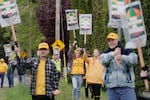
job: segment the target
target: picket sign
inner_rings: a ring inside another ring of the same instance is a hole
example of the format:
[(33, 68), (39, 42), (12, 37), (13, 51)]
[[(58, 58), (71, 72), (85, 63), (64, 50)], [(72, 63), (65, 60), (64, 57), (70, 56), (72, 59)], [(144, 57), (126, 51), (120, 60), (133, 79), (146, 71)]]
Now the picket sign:
[[(66, 15), (67, 26), (67, 30), (73, 30), (74, 41), (78, 42), (77, 41), (76, 34), (75, 30), (79, 29), (78, 20), (77, 13), (77, 9), (69, 9), (65, 11)], [(77, 44), (78, 43), (75, 44), (76, 48), (78, 47)]]
[(75, 30), (79, 28), (78, 23), (77, 10), (78, 9), (69, 9), (65, 11), (66, 15), (67, 26), (67, 30)]
[(84, 45), (86, 45), (86, 37), (87, 35), (91, 35), (92, 33), (92, 14), (79, 14), (79, 18), (80, 32), (78, 32), (82, 35), (84, 35)]
[[(114, 28), (118, 28), (118, 34), (120, 38), (121, 28), (123, 28), (124, 35), (126, 43), (126, 44), (125, 48), (136, 49), (138, 50), (138, 54), (140, 62), (140, 64), (142, 68), (145, 67), (144, 60), (142, 52), (142, 46), (143, 48), (146, 44), (146, 41), (147, 39), (145, 27), (144, 22), (142, 10), (140, 2), (140, 0), (133, 2), (130, 1), (132, 0), (124, 0), (120, 1), (108, 0), (109, 14), (109, 21), (108, 26)], [(149, 90), (149, 86), (148, 81), (146, 78), (144, 81), (146, 91), (148, 91)]]
[(16, 46), (18, 46), (17, 41), (16, 34), (14, 28), (14, 24), (20, 23), (21, 22), (18, 9), (17, 7), (16, 0), (1, 0), (0, 3), (0, 18), (1, 24), (0, 22), (1, 26), (2, 27), (6, 27), (10, 26), (11, 28), (12, 33), (14, 41)]
[(0, 24), (2, 28), (5, 27), (6, 27), (10, 26), (9, 19), (10, 17), (13, 22), (13, 24), (17, 24), (22, 22), (21, 21), (18, 8), (16, 2), (16, 0), (0, 0)]
[[(144, 21), (142, 10), (141, 4), (140, 1), (134, 1), (136, 2), (131, 2), (131, 3), (125, 6), (125, 16), (123, 20), (122, 19), (122, 24), (125, 24), (122, 26), (124, 30), (124, 32), (126, 43), (126, 48), (134, 49), (135, 47), (138, 51), (138, 54), (141, 67), (141, 68), (145, 67), (145, 66), (142, 50), (142, 46), (143, 48), (146, 44), (147, 37), (146, 32)], [(149, 91), (149, 87), (148, 80), (146, 79), (144, 79), (145, 90), (148, 91)]]
[(11, 44), (4, 44), (3, 46), (5, 54), (5, 56), (9, 56), (8, 57), (12, 55), (12, 49)]
[(140, 41), (140, 45), (141, 47), (145, 47), (146, 45), (147, 38), (145, 25), (144, 23), (144, 19), (142, 9), (140, 2), (141, 1), (137, 1), (133, 2), (125, 6), (124, 13), (125, 14), (123, 18), (122, 16), (122, 26), (124, 33), (124, 35), (126, 43), (125, 48), (135, 49), (137, 48), (136, 45), (137, 47), (136, 42), (136, 37), (137, 39), (137, 36)]
[(108, 0), (108, 4), (109, 14), (109, 18), (108, 27), (116, 28), (120, 27), (121, 20), (121, 16), (124, 5), (129, 4), (131, 0)]

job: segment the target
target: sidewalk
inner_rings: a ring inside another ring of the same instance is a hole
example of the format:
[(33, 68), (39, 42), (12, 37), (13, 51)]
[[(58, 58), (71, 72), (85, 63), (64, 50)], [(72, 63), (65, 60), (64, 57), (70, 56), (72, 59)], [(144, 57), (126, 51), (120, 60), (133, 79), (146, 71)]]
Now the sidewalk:
[[(29, 71), (26, 71), (25, 78), (25, 85), (30, 85), (30, 76)], [(17, 70), (15, 70), (14, 75), (14, 86), (18, 84), (19, 82), (18, 77)], [(7, 74), (5, 74), (4, 82), (3, 86), (4, 88), (8, 88), (9, 86), (7, 76)], [(1, 99), (0, 98), (0, 100), (1, 100)]]
[[(3, 87), (6, 88), (7, 87), (8, 89), (9, 85), (8, 82), (7, 75), (5, 75)], [(18, 76), (14, 76), (14, 87), (19, 81), (18, 80)]]

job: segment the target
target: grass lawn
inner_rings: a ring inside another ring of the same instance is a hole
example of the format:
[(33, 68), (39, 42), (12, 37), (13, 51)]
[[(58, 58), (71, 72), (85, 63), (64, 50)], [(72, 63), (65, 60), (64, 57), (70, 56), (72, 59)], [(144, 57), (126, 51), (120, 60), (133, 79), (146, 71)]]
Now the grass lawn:
[[(67, 84), (64, 79), (61, 79), (60, 84), (59, 83), (61, 93), (57, 96), (56, 95), (56, 100), (72, 100), (71, 96), (72, 98), (72, 84)], [(84, 92), (84, 87), (82, 87), (81, 90), (81, 96), (80, 100), (86, 100)], [(107, 100), (107, 98), (106, 93), (102, 91), (101, 98), (101, 100)], [(89, 98), (88, 100), (93, 100)], [(90, 97), (90, 92), (89, 95)]]
[[(15, 87), (7, 90), (5, 96), (6, 99), (4, 100), (31, 100), (31, 95), (29, 93), (29, 86), (16, 85), (18, 86)], [(71, 100), (72, 92), (72, 85), (65, 82), (66, 81), (62, 78), (61, 77), (60, 84), (60, 89), (61, 93), (55, 97), (56, 99), (57, 100)], [(84, 87), (82, 87), (81, 92), (81, 99), (79, 100), (86, 100), (85, 98), (84, 91)], [(107, 100), (107, 97), (105, 92), (102, 92), (101, 99), (102, 100)], [(87, 100), (91, 100), (93, 99), (89, 99)], [(4, 99), (0, 99), (1, 100), (2, 100)], [(1, 94), (0, 96), (1, 98)]]
[(8, 91), (8, 88), (0, 88), (0, 100), (5, 100), (5, 97), (4, 99), (6, 91)]

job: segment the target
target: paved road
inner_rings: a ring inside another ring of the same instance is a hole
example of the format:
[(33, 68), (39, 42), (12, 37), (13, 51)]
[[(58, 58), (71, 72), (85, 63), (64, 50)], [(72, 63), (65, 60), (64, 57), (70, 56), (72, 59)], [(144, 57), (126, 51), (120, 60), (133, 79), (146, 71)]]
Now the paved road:
[[(30, 79), (29, 70), (27, 73), (29, 74), (25, 74), (25, 82), (26, 84), (24, 85), (29, 85), (30, 83)], [(18, 84), (19, 83), (18, 78), (17, 70), (15, 70), (14, 77), (14, 85)], [(5, 77), (3, 87), (9, 87), (7, 76), (6, 74)]]
[[(25, 75), (25, 85), (29, 85), (30, 83), (30, 76), (29, 75)], [(7, 76), (6, 74), (5, 77), (3, 87), (9, 87)], [(14, 78), (14, 85), (18, 84), (19, 83), (18, 76), (19, 75), (15, 75)]]
[[(9, 87), (7, 76), (8, 75), (5, 75), (3, 87)], [(15, 86), (18, 82), (18, 79), (16, 75), (14, 78), (14, 84)]]

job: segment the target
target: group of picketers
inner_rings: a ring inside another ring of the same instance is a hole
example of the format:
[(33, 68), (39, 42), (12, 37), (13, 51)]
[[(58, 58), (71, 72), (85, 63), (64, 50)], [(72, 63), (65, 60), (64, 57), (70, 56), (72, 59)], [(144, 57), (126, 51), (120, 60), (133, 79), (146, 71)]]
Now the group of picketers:
[(8, 59), (1, 58), (0, 61), (0, 76), (1, 82), (0, 80), (1, 84), (1, 88), (3, 88), (5, 75), (7, 75), (8, 83), (9, 84), (7, 84), (9, 88), (10, 88), (14, 86), (14, 73), (15, 69), (17, 69), (18, 75), (18, 81), (21, 83), (25, 84), (24, 76), (26, 69), (26, 67), (18, 66), (17, 61), (12, 59), (9, 57), (8, 58)]
[[(134, 71), (134, 67), (137, 63), (137, 55), (129, 49), (125, 49), (121, 44), (118, 39), (118, 35), (115, 33), (109, 33), (105, 39), (108, 44), (108, 48), (106, 51), (102, 51), (101, 55), (98, 49), (94, 49), (93, 51), (93, 55), (90, 57), (87, 56), (90, 54), (88, 54), (86, 49), (76, 48), (74, 52), (73, 52), (76, 42), (75, 40), (72, 46), (69, 50), (68, 53), (68, 58), (70, 59), (71, 65), (70, 63), (71, 70), (70, 72), (73, 86), (72, 97), (73, 100), (80, 100), (80, 92), (83, 76), (85, 74), (84, 78), (87, 86), (92, 90), (92, 97), (96, 100), (100, 100), (101, 96), (101, 87), (105, 85), (107, 91), (108, 99), (109, 100), (137, 100), (135, 90), (135, 82)], [(83, 50), (83, 53), (80, 52)], [(84, 67), (85, 64), (85, 69)]]
[[(68, 60), (70, 63), (70, 71), (69, 73), (71, 77), (73, 89), (72, 90), (72, 100), (80, 100), (80, 91), (82, 84), (83, 78), (85, 81), (86, 88), (90, 86), (92, 97), (96, 100), (100, 100), (101, 98), (101, 87), (105, 85), (107, 92), (108, 100), (137, 100), (135, 90), (135, 82), (134, 67), (138, 62), (137, 58), (137, 54), (132, 51), (128, 49), (125, 49), (121, 44), (118, 39), (118, 35), (115, 33), (109, 33), (105, 39), (108, 44), (108, 48), (106, 51), (102, 51), (101, 55), (99, 51), (96, 47), (93, 51), (93, 56), (88, 56), (90, 55), (86, 48), (81, 49), (80, 47), (75, 48), (76, 42), (74, 40), (73, 44), (68, 51)], [(52, 60), (48, 57), (50, 50), (48, 43), (47, 43), (43, 41), (38, 46), (39, 55), (36, 57), (29, 58), (25, 59), (21, 58), (20, 54), (20, 50), (16, 45), (15, 47), (15, 51), (17, 56), (16, 59), (18, 63), (18, 66), (30, 66), (31, 71), (31, 75), (30, 92), (32, 96), (32, 100), (55, 100), (55, 96), (61, 93), (63, 94), (63, 91), (60, 92), (59, 87), (59, 83), (61, 68), (61, 61), (58, 56), (58, 54), (54, 54)], [(1, 77), (3, 76), (1, 70), (1, 64), (0, 66), (0, 73)]]

